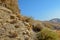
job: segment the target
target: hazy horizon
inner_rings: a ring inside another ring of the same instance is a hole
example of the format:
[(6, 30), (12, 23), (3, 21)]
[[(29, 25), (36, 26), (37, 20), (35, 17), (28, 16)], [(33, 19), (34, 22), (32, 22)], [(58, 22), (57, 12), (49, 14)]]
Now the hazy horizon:
[(21, 13), (22, 15), (31, 16), (35, 19), (40, 20), (49, 20), (55, 18), (60, 18), (60, 0), (20, 0), (18, 1), (19, 3), (19, 8), (21, 9)]

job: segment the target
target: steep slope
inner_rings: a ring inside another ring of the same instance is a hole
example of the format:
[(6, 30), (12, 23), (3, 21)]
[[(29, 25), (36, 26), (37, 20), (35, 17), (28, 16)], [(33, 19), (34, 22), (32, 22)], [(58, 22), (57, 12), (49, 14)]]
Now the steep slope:
[(18, 7), (18, 0), (0, 0), (0, 6), (6, 7), (7, 8), (11, 10), (15, 13), (20, 13), (20, 11)]
[[(10, 6), (11, 8), (8, 8), (8, 7), (2, 6), (2, 4), (1, 4), (1, 6), (0, 6), (0, 40), (34, 40), (35, 39), (35, 35), (34, 32), (32, 31), (31, 26), (29, 25), (29, 23), (27, 23), (27, 22), (23, 21), (20, 20), (21, 18), (18, 17), (21, 15), (19, 14), (19, 10), (16, 11), (15, 9), (18, 9), (16, 8), (16, 5), (15, 6)], [(8, 6), (10, 5), (11, 2), (12, 2), (12, 5), (17, 4), (17, 0), (3, 0), (3, 1), (2, 0), (0, 0), (1, 3), (4, 3), (4, 5), (5, 5), (4, 1), (6, 1), (7, 4)], [(18, 12), (17, 14), (14, 13)], [(11, 1), (10, 4), (9, 1)], [(16, 2), (15, 4), (14, 2)], [(9, 5), (8, 4), (9, 3)], [(2, 2), (1, 1), (2, 1)], [(8, 2), (8, 3), (7, 2)], [(14, 8), (15, 7), (15, 8)], [(12, 10), (11, 9), (12, 9)]]

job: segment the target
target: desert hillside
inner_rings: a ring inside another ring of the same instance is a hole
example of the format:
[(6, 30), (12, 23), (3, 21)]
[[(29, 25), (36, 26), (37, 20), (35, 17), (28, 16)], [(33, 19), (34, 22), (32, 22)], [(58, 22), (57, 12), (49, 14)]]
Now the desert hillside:
[(29, 17), (20, 15), (21, 14), (19, 9), (18, 6), (18, 0), (0, 0), (0, 40), (59, 40), (60, 39), (59, 36), (60, 24), (58, 23), (54, 23), (46, 21), (41, 21), (35, 20)]

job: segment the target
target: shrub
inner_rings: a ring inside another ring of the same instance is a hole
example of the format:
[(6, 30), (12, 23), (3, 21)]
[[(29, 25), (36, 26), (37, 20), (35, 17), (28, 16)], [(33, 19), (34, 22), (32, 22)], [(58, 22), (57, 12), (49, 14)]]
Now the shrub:
[(45, 29), (41, 29), (43, 30), (38, 33), (37, 32), (37, 36), (38, 40), (59, 40), (57, 33), (47, 28), (43, 28)]
[(34, 32), (40, 32), (43, 28), (43, 27), (40, 23), (36, 23), (34, 24), (33, 22), (32, 28)]

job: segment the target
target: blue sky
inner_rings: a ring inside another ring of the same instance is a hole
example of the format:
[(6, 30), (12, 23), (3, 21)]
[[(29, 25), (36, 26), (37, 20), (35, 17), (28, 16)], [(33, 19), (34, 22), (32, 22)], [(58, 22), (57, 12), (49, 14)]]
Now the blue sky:
[(19, 0), (18, 2), (20, 10), (21, 8), (21, 13), (22, 15), (31, 16), (35, 19), (42, 20), (49, 20), (55, 18), (60, 18), (60, 0)]

